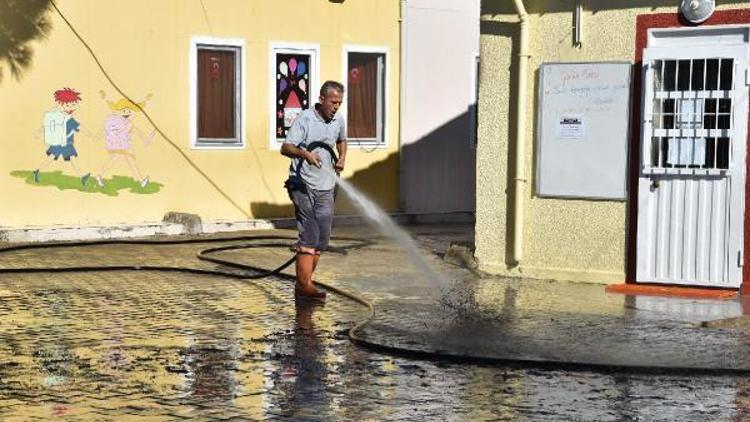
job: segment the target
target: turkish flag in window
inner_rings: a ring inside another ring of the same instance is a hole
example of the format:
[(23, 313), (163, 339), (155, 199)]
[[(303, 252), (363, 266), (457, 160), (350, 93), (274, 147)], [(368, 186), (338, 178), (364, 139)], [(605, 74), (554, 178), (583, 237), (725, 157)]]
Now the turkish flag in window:
[(198, 138), (224, 139), (236, 137), (235, 128), (236, 71), (236, 52), (228, 50), (198, 49)]
[(385, 55), (378, 53), (348, 53), (347, 105), (348, 112), (347, 119), (347, 137), (352, 138), (377, 138), (378, 103), (378, 95), (383, 95), (382, 88), (383, 83), (378, 79), (382, 77), (380, 70)]

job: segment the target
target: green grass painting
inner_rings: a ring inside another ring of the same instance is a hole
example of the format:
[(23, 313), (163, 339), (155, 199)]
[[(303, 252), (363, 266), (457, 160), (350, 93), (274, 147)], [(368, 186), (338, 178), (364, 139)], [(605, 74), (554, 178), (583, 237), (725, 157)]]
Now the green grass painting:
[(74, 175), (63, 174), (63, 171), (43, 172), (40, 173), (39, 183), (34, 182), (34, 175), (32, 171), (27, 171), (17, 170), (10, 173), (13, 177), (24, 179), (27, 184), (40, 187), (56, 187), (61, 190), (75, 190), (83, 192), (104, 194), (110, 196), (118, 196), (121, 190), (125, 190), (137, 194), (153, 194), (159, 192), (164, 185), (156, 182), (151, 182), (145, 187), (141, 187), (139, 182), (130, 177), (120, 176), (115, 175), (110, 178), (103, 179), (104, 187), (99, 186), (93, 176), (88, 179), (85, 186), (82, 185), (80, 178)]

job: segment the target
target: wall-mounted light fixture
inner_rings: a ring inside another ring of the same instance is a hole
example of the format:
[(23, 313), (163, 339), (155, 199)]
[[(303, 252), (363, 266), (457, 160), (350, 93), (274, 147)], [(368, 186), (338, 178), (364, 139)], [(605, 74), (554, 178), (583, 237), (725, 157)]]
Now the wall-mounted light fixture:
[(701, 23), (708, 19), (713, 13), (715, 9), (715, 4), (714, 0), (682, 0), (680, 6), (680, 11), (685, 19), (692, 23), (697, 24)]

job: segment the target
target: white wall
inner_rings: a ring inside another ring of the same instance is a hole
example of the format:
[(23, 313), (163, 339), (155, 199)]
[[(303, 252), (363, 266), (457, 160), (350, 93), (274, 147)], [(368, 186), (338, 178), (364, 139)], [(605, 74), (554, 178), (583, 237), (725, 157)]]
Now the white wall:
[(473, 147), (473, 120), (472, 109), (475, 103), (476, 59), (479, 53), (479, 0), (407, 0), (404, 12), (403, 53), (402, 119), (401, 204), (405, 212), (434, 212), (473, 211), (475, 207), (475, 151)]

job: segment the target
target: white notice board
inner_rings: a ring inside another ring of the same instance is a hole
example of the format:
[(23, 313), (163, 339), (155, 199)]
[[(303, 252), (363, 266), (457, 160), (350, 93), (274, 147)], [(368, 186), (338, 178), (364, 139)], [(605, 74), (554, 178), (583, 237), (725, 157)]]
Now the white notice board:
[(537, 136), (536, 191), (538, 196), (624, 200), (626, 196), (626, 176), (628, 152), (631, 72), (632, 64), (625, 62), (598, 62), (594, 63), (545, 63), (540, 68), (539, 76)]

